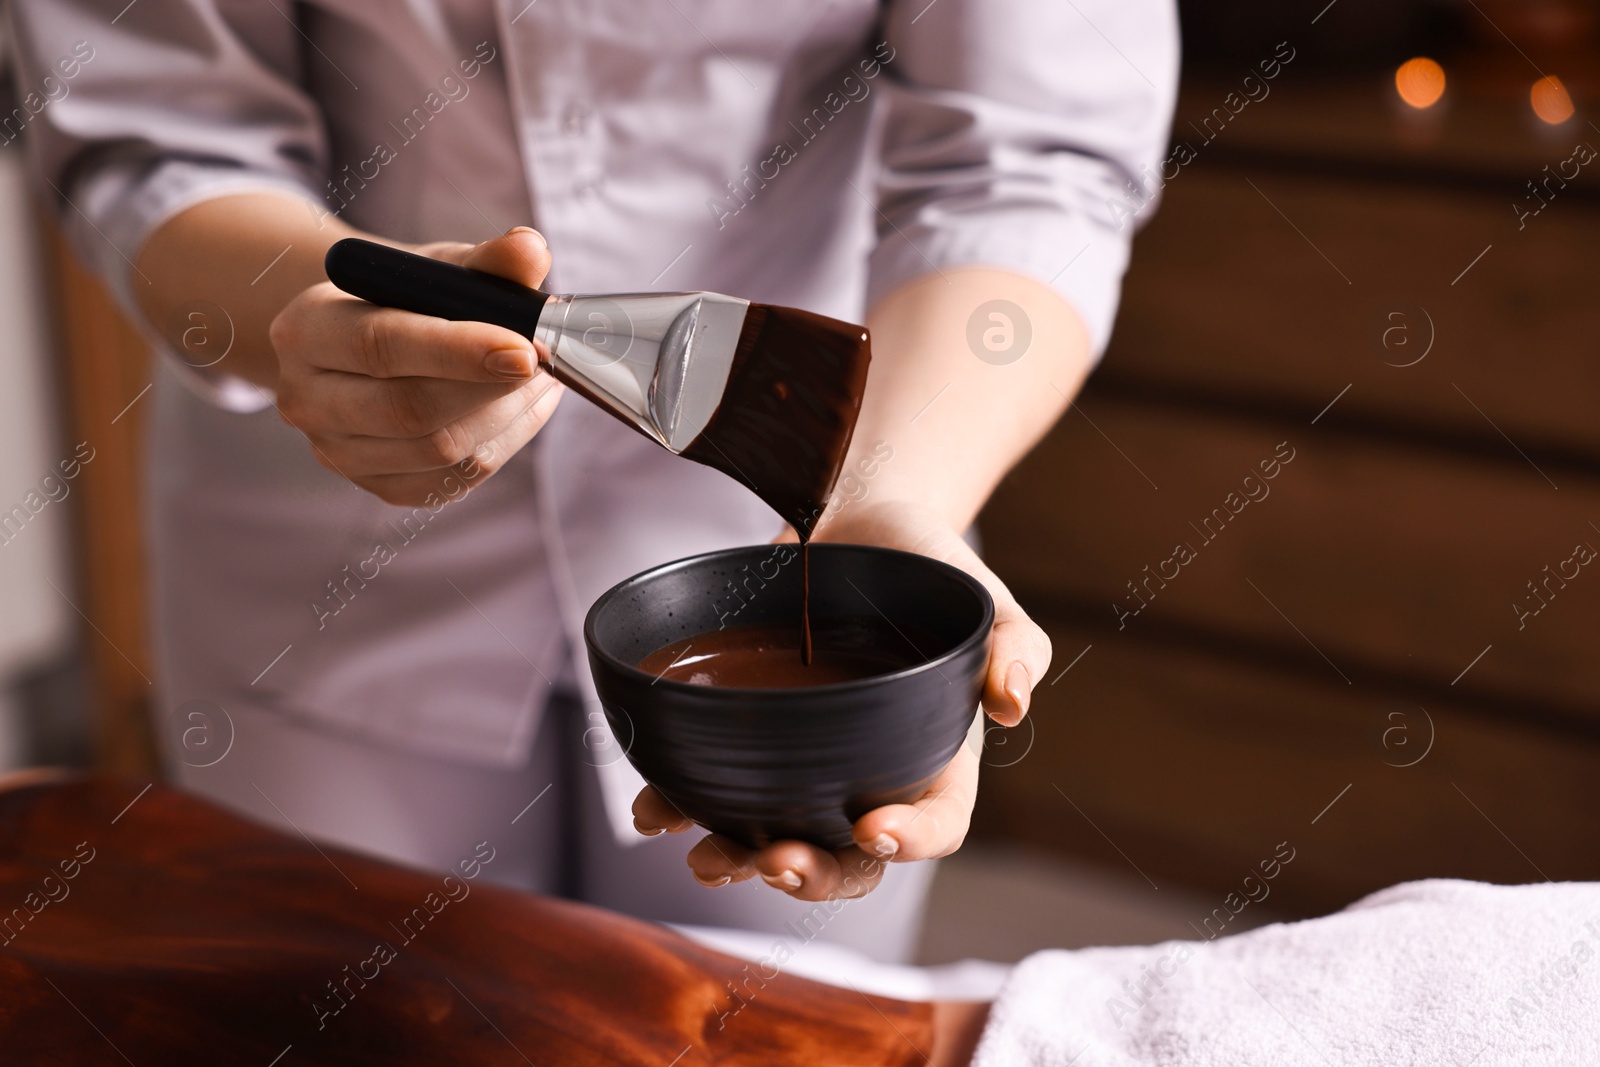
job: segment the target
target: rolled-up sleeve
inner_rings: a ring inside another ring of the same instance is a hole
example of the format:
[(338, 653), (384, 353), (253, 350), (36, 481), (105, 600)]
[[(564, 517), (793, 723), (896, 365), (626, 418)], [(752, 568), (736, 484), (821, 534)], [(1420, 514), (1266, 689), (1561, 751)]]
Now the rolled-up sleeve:
[(1128, 204), (1130, 180), (1151, 201), (1172, 118), (1178, 71), (1178, 19), (1170, 0), (893, 0), (886, 13), (886, 45), (894, 51), (885, 68), (886, 110), (878, 191), (880, 232), (870, 260), (869, 304), (915, 276), (949, 267), (980, 265), (1012, 270), (1046, 282), (1073, 304), (1084, 320), (1097, 355), (1109, 340), (1134, 224), (1145, 220), (1107, 206)]
[[(26, 131), (36, 174), (70, 242), (106, 282), (131, 317), (141, 322), (135, 292), (144, 283), (133, 261), (146, 238), (167, 219), (201, 201), (238, 191), (272, 191), (303, 199), (310, 209), (323, 209), (316, 193), (326, 161), (326, 138), (318, 110), (296, 82), (303, 39), (285, 12), (293, 7), (264, 2), (218, 4), (204, 0), (22, 0), (9, 6), (20, 96), (28, 113)], [(202, 388), (228, 407), (226, 395)], [(31, 92), (38, 108), (26, 106)]]

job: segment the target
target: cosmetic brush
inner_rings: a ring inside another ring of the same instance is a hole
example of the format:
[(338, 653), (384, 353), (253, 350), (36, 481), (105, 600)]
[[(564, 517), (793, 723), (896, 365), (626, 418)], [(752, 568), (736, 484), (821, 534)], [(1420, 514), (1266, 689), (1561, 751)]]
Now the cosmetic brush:
[(541, 366), (562, 383), (671, 452), (713, 468), (742, 482), (806, 539), (826, 504), (842, 467), (859, 412), (870, 360), (870, 339), (865, 328), (804, 311), (708, 292), (552, 295), (503, 278), (352, 237), (334, 244), (325, 257), (326, 276), (341, 290), (375, 304), (451, 320), (481, 321), (508, 328), (535, 342)]

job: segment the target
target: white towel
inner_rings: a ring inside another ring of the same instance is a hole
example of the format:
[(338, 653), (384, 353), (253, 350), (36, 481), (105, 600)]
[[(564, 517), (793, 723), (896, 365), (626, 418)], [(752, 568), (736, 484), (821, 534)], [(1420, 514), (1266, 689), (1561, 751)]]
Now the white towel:
[(1210, 942), (1169, 942), (1149, 947), (1048, 951), (1030, 956), (1014, 969), (996, 1002), (972, 1067), (1240, 1067), (1340, 1067), (1409, 1065), (1583, 1067), (1600, 1066), (1600, 884), (1576, 883), (1500, 887), (1436, 879), (1383, 890), (1332, 916), (1260, 929)]

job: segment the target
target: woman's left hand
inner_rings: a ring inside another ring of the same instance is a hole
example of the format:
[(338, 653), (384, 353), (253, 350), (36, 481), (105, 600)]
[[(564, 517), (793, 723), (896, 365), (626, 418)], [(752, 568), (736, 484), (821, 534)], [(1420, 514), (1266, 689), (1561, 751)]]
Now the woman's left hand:
[[(831, 853), (801, 841), (780, 841), (758, 850), (748, 849), (719, 834), (708, 835), (687, 854), (695, 879), (711, 887), (760, 877), (772, 886), (806, 901), (856, 897), (871, 891), (882, 878), (886, 862), (906, 862), (946, 856), (959, 848), (967, 832), (976, 796), (979, 760), (977, 744), (963, 744), (949, 765), (916, 801), (876, 809), (859, 818), (853, 828), (854, 845)], [(1032, 689), (1048, 670), (1052, 652), (1047, 634), (1026, 615), (1005, 586), (935, 510), (911, 502), (863, 500), (846, 504), (820, 522), (815, 540), (878, 545), (922, 554), (956, 566), (980, 580), (994, 598), (996, 615), (982, 701), (983, 712), (1003, 726), (1016, 726), (1027, 712)], [(634, 802), (635, 826), (646, 835), (690, 830), (695, 825), (649, 785)]]

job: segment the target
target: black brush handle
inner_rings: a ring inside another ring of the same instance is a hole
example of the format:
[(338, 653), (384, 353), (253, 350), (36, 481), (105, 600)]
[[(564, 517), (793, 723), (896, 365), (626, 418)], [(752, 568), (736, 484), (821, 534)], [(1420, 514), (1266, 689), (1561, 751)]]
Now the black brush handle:
[(330, 281), (343, 291), (377, 305), (395, 308), (455, 321), (479, 321), (505, 327), (531, 339), (549, 294), (501, 277), (444, 262), (361, 239), (349, 238), (336, 242), (325, 255), (325, 271)]

